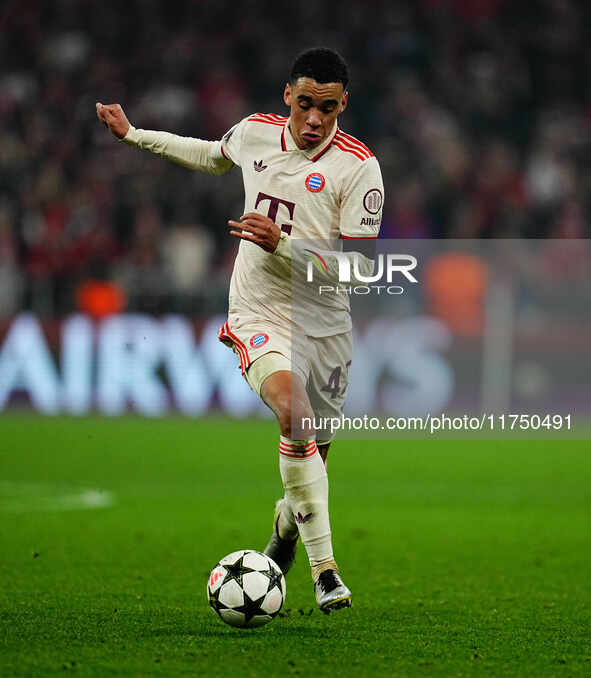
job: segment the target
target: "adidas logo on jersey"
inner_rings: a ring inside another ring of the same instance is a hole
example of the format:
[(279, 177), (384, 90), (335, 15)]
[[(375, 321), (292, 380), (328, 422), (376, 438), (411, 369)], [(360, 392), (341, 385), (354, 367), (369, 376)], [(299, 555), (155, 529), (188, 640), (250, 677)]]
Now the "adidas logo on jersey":
[(262, 160), (260, 161), (253, 161), (254, 169), (257, 172), (261, 172), (267, 169), (267, 165), (264, 165)]

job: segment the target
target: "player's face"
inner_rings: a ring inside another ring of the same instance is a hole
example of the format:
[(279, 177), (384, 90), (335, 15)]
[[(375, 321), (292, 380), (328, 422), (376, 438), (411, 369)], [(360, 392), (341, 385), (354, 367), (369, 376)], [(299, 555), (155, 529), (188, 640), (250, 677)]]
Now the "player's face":
[(348, 93), (344, 92), (342, 83), (318, 83), (313, 78), (301, 77), (293, 84), (286, 84), (284, 95), (284, 101), (291, 108), (290, 119), (290, 129), (297, 146), (302, 150), (312, 148), (322, 143), (330, 133), (337, 117), (347, 106)]

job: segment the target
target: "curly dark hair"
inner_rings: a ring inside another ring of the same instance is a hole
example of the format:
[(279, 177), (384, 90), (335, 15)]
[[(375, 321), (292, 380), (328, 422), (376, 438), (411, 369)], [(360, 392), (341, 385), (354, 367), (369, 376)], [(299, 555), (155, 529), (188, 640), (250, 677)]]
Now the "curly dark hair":
[(308, 77), (313, 79), (319, 83), (327, 83), (338, 82), (342, 83), (344, 89), (346, 89), (349, 81), (349, 76), (347, 64), (339, 53), (331, 49), (323, 47), (318, 47), (304, 51), (296, 57), (290, 72), (290, 83), (293, 84), (301, 77)]

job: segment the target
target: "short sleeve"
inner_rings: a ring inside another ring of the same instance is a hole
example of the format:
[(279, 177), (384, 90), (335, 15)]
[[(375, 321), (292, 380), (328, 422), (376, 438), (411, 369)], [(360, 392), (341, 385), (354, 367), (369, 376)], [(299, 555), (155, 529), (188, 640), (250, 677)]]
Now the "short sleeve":
[(221, 151), (224, 157), (230, 160), (236, 165), (240, 167), (241, 165), (241, 153), (242, 149), (244, 132), (247, 119), (243, 119), (224, 134), (221, 140)]
[(359, 163), (343, 186), (340, 211), (340, 232), (342, 238), (377, 238), (381, 223), (384, 198), (384, 191), (381, 173), (378, 161), (373, 157)]

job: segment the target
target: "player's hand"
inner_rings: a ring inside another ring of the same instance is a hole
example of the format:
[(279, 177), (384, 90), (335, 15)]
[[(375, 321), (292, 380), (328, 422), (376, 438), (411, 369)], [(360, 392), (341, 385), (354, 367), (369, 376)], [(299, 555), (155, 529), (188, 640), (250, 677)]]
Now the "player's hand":
[(231, 220), (227, 221), (231, 228), (230, 235), (253, 242), (268, 252), (274, 252), (279, 242), (281, 234), (280, 228), (268, 217), (254, 212), (250, 212), (241, 216), (239, 222)]
[(122, 139), (127, 133), (130, 127), (130, 124), (122, 108), (119, 104), (112, 104), (104, 105), (97, 101), (96, 106), (97, 117), (117, 138)]

